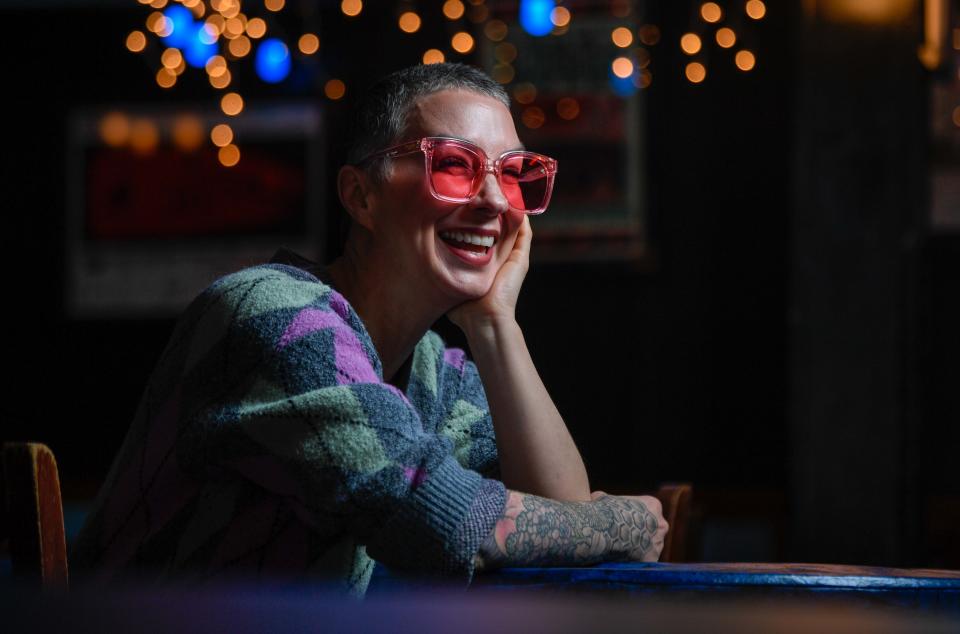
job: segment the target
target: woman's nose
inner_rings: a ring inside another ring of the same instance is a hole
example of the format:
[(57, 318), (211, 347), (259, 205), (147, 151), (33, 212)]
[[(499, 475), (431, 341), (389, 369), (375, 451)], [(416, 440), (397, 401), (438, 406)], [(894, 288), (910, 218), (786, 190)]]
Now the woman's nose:
[(505, 213), (510, 210), (509, 204), (494, 173), (489, 169), (484, 175), (479, 191), (473, 201), (473, 207), (486, 210), (497, 215)]

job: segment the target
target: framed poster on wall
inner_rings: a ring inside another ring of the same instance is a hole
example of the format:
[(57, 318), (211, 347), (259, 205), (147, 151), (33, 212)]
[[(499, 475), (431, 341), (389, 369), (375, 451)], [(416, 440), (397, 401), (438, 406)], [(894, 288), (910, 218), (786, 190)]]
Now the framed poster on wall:
[(324, 242), (322, 118), (317, 104), (280, 103), (246, 108), (240, 116), (228, 118), (220, 112), (180, 107), (160, 108), (129, 107), (77, 112), (70, 119), (68, 163), (68, 215), (66, 225), (66, 309), (73, 318), (164, 317), (177, 315), (197, 293), (221, 275), (268, 260), (280, 245), (319, 260)]

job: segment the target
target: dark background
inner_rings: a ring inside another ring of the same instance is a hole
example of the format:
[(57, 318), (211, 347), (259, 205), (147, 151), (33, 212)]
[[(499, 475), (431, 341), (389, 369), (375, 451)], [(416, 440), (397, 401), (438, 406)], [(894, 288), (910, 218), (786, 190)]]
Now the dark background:
[[(756, 31), (758, 67), (749, 74), (718, 67), (701, 86), (683, 79), (683, 53), (673, 44), (689, 25), (696, 4), (662, 1), (643, 8), (664, 34), (653, 61), (654, 83), (644, 92), (649, 253), (640, 262), (535, 262), (525, 283), (518, 314), (534, 359), (582, 451), (594, 488), (634, 494), (668, 480), (691, 481), (696, 489), (692, 560), (792, 560), (889, 565), (960, 567), (960, 483), (956, 464), (960, 444), (957, 360), (960, 356), (960, 235), (931, 227), (928, 220), (930, 140), (929, 83), (934, 77), (916, 59), (921, 23), (919, 5), (907, 20), (878, 26), (836, 25), (803, 13), (800, 2), (769, 2), (764, 27)], [(5, 438), (47, 442), (58, 457), (69, 522), (81, 516), (117, 449), (154, 363), (172, 330), (173, 319), (75, 320), (64, 311), (65, 132), (68, 112), (82, 106), (174, 100), (182, 93), (160, 92), (147, 65), (123, 49), (123, 36), (143, 20), (144, 9), (133, 2), (0, 3), (4, 103), (2, 221), (6, 377), (0, 406)], [(309, 79), (288, 91), (321, 100), (326, 76), (346, 77), (349, 98), (325, 104), (330, 124), (329, 165), (342, 159), (340, 129), (356, 91), (380, 74), (417, 62), (424, 47), (401, 42), (393, 10), (368, 9), (345, 27), (334, 2), (316, 2), (322, 62)], [(337, 251), (336, 213), (328, 213), (328, 253)], [(456, 329), (443, 321), (437, 327), (450, 343), (464, 343)]]

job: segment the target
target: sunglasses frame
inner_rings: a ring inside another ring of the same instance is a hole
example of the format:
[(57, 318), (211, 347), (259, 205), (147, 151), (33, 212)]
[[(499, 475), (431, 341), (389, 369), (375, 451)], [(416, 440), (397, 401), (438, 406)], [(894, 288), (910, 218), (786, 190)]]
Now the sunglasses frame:
[[(441, 201), (464, 204), (477, 196), (487, 173), (493, 173), (502, 192), (503, 188), (501, 167), (504, 161), (517, 155), (533, 158), (542, 162), (546, 170), (546, 191), (542, 205), (533, 211), (509, 206), (512, 210), (531, 215), (542, 214), (548, 207), (552, 194), (554, 179), (558, 166), (557, 160), (541, 154), (524, 150), (512, 150), (504, 153), (492, 162), (482, 148), (471, 142), (458, 138), (434, 136), (421, 138), (393, 146), (369, 155), (357, 164), (362, 164), (379, 156), (394, 158), (423, 151), (425, 172), (431, 195)], [(474, 179), (468, 197), (453, 197), (440, 194), (434, 187), (432, 176), (432, 158), (435, 147), (442, 143), (452, 143), (467, 151), (472, 152), (480, 158), (483, 164), (483, 168)]]

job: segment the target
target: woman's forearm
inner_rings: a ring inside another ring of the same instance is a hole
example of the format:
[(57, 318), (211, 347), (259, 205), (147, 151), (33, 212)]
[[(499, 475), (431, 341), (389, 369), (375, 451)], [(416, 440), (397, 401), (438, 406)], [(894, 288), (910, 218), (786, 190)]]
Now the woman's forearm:
[(590, 488), (582, 458), (564, 422), (542, 382), (530, 356), (520, 326), (512, 319), (499, 322), (488, 321), (471, 324), (465, 331), (486, 392), (496, 436), (502, 480), (509, 488), (556, 500), (573, 501), (590, 501)]
[(637, 561), (656, 561), (663, 546), (664, 537), (668, 528), (658, 503), (654, 498), (633, 498), (605, 496), (592, 502), (560, 502), (508, 490), (506, 509), (491, 534), (481, 545), (476, 558), (476, 565), (479, 570), (508, 566), (588, 565), (604, 561), (626, 560)]

